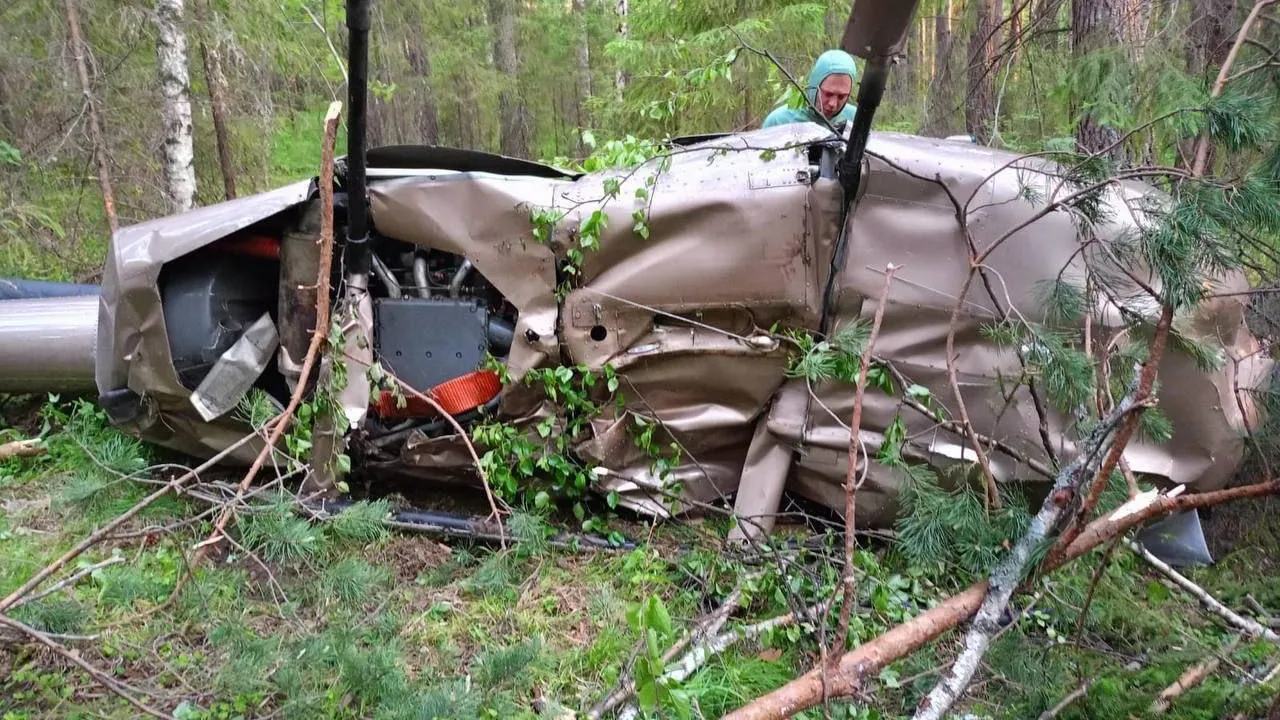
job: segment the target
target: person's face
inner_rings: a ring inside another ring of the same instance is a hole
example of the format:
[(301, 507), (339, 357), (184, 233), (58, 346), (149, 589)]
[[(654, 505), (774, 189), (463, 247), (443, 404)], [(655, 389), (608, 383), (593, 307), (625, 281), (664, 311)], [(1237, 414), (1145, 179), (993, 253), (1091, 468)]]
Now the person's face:
[(836, 115), (846, 104), (851, 93), (852, 85), (852, 78), (847, 75), (830, 75), (822, 81), (818, 89), (817, 98), (817, 106), (825, 116), (830, 118)]

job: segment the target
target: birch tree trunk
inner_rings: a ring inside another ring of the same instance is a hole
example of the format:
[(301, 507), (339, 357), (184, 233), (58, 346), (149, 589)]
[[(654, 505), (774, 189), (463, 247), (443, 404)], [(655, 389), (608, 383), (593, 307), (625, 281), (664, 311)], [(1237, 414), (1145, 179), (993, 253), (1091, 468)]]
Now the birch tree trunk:
[(158, 33), (157, 45), (158, 65), (162, 95), (162, 117), (164, 129), (163, 160), (166, 191), (171, 213), (187, 212), (193, 207), (196, 188), (194, 165), (193, 134), (186, 36), (183, 27), (183, 0), (157, 0), (155, 19)]
[(516, 33), (516, 11), (515, 0), (489, 0), (490, 20), (494, 27), (494, 54), (497, 67), (508, 82), (499, 95), (500, 135), (500, 151), (505, 155), (524, 158), (529, 156), (528, 129), (528, 119), (517, 79), (519, 69)]
[(590, 126), (591, 122), (588, 106), (591, 96), (591, 77), (589, 35), (585, 7), (585, 0), (572, 0), (572, 12), (577, 34), (576, 65), (575, 121), (579, 130), (577, 144), (579, 155), (586, 156), (587, 149), (582, 141), (582, 131)]
[(87, 113), (90, 137), (98, 180), (103, 199), (104, 213), (110, 233), (113, 237), (118, 228), (113, 186), (96, 99), (94, 95), (86, 64), (86, 47), (80, 29), (76, 0), (65, 0), (71, 47)]

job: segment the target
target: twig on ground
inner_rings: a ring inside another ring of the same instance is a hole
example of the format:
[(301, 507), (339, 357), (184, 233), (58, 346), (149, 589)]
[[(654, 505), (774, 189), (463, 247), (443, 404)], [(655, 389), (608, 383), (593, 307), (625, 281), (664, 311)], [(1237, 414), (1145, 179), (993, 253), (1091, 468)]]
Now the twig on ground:
[[(1259, 682), (1264, 685), (1269, 683), (1279, 675), (1280, 675), (1280, 661), (1277, 661), (1270, 670)], [(1277, 695), (1278, 701), (1280, 701), (1280, 695)]]
[[(1081, 684), (1076, 690), (1066, 696), (1051, 708), (1040, 715), (1038, 720), (1053, 720), (1069, 706), (1086, 695), (1091, 688), (1102, 676), (1098, 676), (1090, 679)], [(1125, 666), (1125, 670), (1136, 671), (1142, 666), (1136, 662), (1132, 662)]]
[(1085, 622), (1099, 583), (1109, 563), (1112, 554), (1120, 541), (1119, 536), (1108, 545), (1098, 566), (1095, 571), (1090, 583), (1083, 606), (1081, 608), (1074, 633), (1073, 642), (1078, 644), (1082, 635)]
[(0, 461), (18, 457), (30, 457), (42, 455), (46, 452), (46, 449), (39, 439), (28, 439), (8, 442), (0, 445)]
[[(833, 599), (828, 599), (799, 613), (793, 612), (719, 635), (694, 647), (677, 662), (674, 667), (666, 671), (657, 682), (667, 685), (684, 682), (706, 663), (712, 657), (741, 642), (754, 639), (767, 632), (819, 616), (827, 612), (831, 606)], [(635, 704), (630, 704), (619, 715), (619, 720), (633, 720), (639, 714)]]
[[(1202, 682), (1219, 666), (1221, 659), (1219, 654), (1215, 654), (1189, 669), (1172, 684), (1163, 690), (1152, 704), (1150, 711), (1154, 714), (1161, 714), (1167, 711), (1175, 699), (1187, 690), (1197, 686)], [(1234, 650), (1241, 640), (1241, 636), (1236, 636), (1220, 654), (1228, 654)]]
[(1205, 609), (1219, 617), (1250, 639), (1262, 638), (1280, 645), (1280, 636), (1274, 631), (1251, 619), (1242, 616), (1221, 603), (1201, 587), (1152, 554), (1145, 548), (1129, 540), (1124, 540), (1125, 544), (1162, 575), (1178, 587), (1197, 599)]
[(48, 635), (0, 613), (0, 624), (19, 632), (44, 645), (59, 655), (87, 672), (96, 681), (147, 715), (167, 720), (170, 716), (147, 705), (135, 697), (133, 693), (138, 691), (131, 689), (85, 661), (76, 653), (68, 649)]
[[(327, 334), (330, 311), (330, 271), (332, 263), (334, 229), (333, 225), (334, 203), (333, 194), (334, 150), (339, 115), (342, 107), (341, 101), (334, 101), (329, 107), (324, 120), (324, 133), (321, 168), (319, 179), (321, 206), (320, 258), (317, 285), (317, 300), (316, 325), (300, 373), (300, 379), (285, 409), (271, 432), (265, 445), (239, 484), (236, 500), (242, 497), (286, 430), (306, 391), (307, 382)], [(192, 562), (197, 566), (208, 550), (225, 535), (225, 528), (234, 512), (234, 505), (228, 503), (218, 518), (208, 540), (200, 546)]]
[[(724, 602), (691, 632), (665, 652), (662, 658), (664, 664), (669, 662), (690, 644), (717, 635), (730, 616), (740, 605), (742, 589), (741, 582), (726, 598)], [(619, 688), (595, 705), (587, 714), (588, 720), (597, 720), (634, 696), (636, 689), (634, 681), (628, 678)]]
[(38, 593), (22, 598), (11, 607), (15, 608), (20, 607), (26, 603), (38, 600), (66, 587), (73, 585), (84, 577), (99, 569), (123, 562), (125, 558), (117, 556), (84, 568), (67, 578)]
[(1060, 713), (1072, 704), (1087, 694), (1092, 685), (1096, 682), (1097, 678), (1092, 678), (1081, 685), (1061, 700), (1051, 708), (1040, 715), (1038, 720), (1052, 720), (1057, 717)]
[[(0, 601), (0, 613), (4, 612), (41, 583), (77, 557), (158, 500), (193, 479), (199, 478), (199, 474), (220, 462), (258, 435), (249, 434), (229, 446), (196, 468), (176, 478), (143, 499), (127, 511), (99, 529), (73, 548), (38, 572), (25, 583)], [(267, 424), (275, 423), (275, 418)]]

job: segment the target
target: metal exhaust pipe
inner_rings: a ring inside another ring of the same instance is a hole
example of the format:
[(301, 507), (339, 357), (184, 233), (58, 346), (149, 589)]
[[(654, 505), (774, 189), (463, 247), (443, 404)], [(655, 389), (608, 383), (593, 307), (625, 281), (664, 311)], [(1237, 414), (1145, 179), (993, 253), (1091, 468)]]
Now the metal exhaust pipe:
[(7, 300), (0, 301), (0, 393), (35, 393), (95, 391), (95, 353), (97, 338), (99, 297), (94, 294), (88, 295)]

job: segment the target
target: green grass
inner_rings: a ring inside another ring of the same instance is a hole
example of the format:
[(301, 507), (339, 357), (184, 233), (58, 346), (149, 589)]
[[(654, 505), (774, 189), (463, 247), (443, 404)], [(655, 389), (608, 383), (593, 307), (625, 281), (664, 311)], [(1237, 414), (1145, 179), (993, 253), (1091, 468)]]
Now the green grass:
[[(547, 546), (541, 519), (526, 515), (510, 549), (393, 533), (379, 522), (387, 506), (371, 502), (326, 523), (303, 521), (278, 498), (265, 500), (233, 527), (233, 535), (256, 559), (231, 548), (199, 565), (174, 601), (162, 607), (187, 569), (192, 546), (209, 535), (208, 522), (145, 538), (133, 537), (96, 546), (59, 577), (116, 554), (125, 561), (99, 570), (67, 589), (16, 609), (13, 616), (46, 632), (94, 637), (67, 641), (89, 661), (156, 695), (147, 701), (186, 718), (534, 718), (543, 706), (584, 711), (613, 689), (651, 629), (661, 652), (746, 577), (743, 605), (729, 627), (749, 624), (832, 594), (839, 573), (815, 551), (793, 557), (806, 572), (758, 572), (720, 554), (724, 523), (659, 528), (649, 544), (630, 551), (576, 553)], [(1101, 580), (1079, 643), (1070, 641), (1099, 553), (1042, 581), (1035, 606), (995, 643), (963, 708), (979, 717), (1035, 717), (1088, 679), (1100, 678), (1061, 718), (1144, 717), (1152, 699), (1187, 668), (1228, 643), (1231, 634), (1184, 596), (1161, 586), (1131, 554), (1119, 550)], [(48, 456), (0, 463), (0, 592), (8, 592), (148, 489), (140, 482), (119, 479), (164, 459), (106, 427), (101, 412), (86, 404), (51, 403), (42, 413)], [(717, 656), (675, 690), (695, 717), (717, 717), (813, 666), (818, 654), (811, 625), (780, 630)], [(25, 644), (0, 650), (0, 717), (134, 717), (135, 710), (47, 652)], [(860, 609), (852, 622), (856, 639), (866, 641), (938, 601), (971, 579), (957, 566), (909, 567), (904, 553), (873, 546), (857, 555)], [(1179, 699), (1165, 717), (1186, 719), (1261, 712), (1278, 688), (1253, 686), (1241, 671), (1258, 673), (1278, 659), (1276, 649), (1259, 642), (1238, 646), (1229, 664)], [(866, 688), (871, 704), (835, 703), (831, 718), (907, 718), (957, 649), (955, 632), (881, 672)], [(1274, 581), (1250, 569), (1275, 546), (1243, 543), (1217, 565), (1191, 574), (1237, 608), (1245, 593), (1280, 609)], [(203, 506), (186, 500), (167, 503), (131, 523), (133, 530), (186, 518)], [(1275, 527), (1260, 522), (1250, 529), (1255, 543), (1275, 541)], [(1015, 609), (1026, 612), (1031, 599), (1022, 596)], [(671, 699), (664, 717), (681, 704)]]

